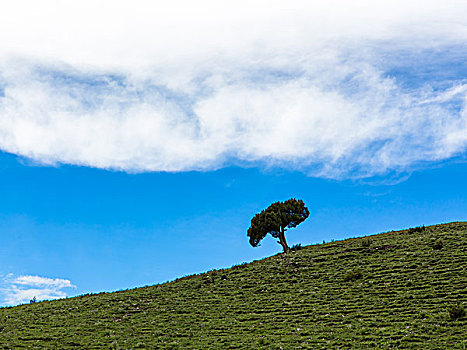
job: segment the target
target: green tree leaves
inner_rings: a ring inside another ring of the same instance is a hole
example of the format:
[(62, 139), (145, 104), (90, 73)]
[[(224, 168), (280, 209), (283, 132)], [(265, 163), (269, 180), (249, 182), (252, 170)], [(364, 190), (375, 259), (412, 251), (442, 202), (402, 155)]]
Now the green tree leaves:
[(250, 244), (254, 247), (258, 246), (261, 240), (269, 233), (275, 238), (279, 239), (278, 243), (282, 245), (284, 252), (288, 252), (289, 248), (285, 239), (285, 231), (289, 228), (294, 228), (308, 218), (309, 214), (309, 211), (302, 200), (292, 198), (283, 202), (278, 201), (272, 204), (266, 209), (254, 216), (251, 221), (251, 225), (247, 232)]

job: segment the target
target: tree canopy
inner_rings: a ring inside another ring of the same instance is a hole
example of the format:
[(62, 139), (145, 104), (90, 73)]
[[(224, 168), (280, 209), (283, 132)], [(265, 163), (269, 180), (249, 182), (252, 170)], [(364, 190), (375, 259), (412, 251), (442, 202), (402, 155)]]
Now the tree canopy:
[(277, 241), (283, 248), (284, 252), (290, 251), (285, 238), (285, 231), (289, 228), (294, 228), (308, 218), (309, 214), (309, 211), (302, 200), (292, 198), (283, 202), (278, 201), (270, 205), (270, 206), (254, 216), (251, 221), (251, 225), (247, 233), (250, 244), (254, 247), (258, 246), (261, 240), (269, 233), (272, 237), (280, 239)]

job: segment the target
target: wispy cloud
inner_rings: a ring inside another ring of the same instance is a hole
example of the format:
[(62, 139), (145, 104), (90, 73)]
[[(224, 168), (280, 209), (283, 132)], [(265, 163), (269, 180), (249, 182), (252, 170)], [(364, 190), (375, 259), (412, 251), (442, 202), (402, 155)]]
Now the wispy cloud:
[[(162, 7), (143, 0), (139, 6), (129, 6), (127, 2), (102, 2), (96, 8), (94, 3), (70, 1), (60, 5), (51, 13), (52, 3), (37, 8), (40, 20), (29, 18), (29, 28), (17, 4), (0, 25), (4, 45), (0, 51), (0, 149), (47, 164), (64, 163), (132, 171), (170, 171), (209, 170), (232, 164), (288, 167), (316, 176), (332, 178), (363, 177), (408, 170), (420, 165), (465, 154), (467, 147), (467, 76), (465, 72), (467, 28), (467, 3), (455, 1), (408, 1), (400, 2), (334, 1), (319, 5), (308, 1), (194, 2), (181, 1)], [(423, 58), (420, 52), (442, 52), (437, 59)]]
[(57, 278), (51, 278), (29, 275), (18, 276), (16, 277), (9, 273), (7, 276), (3, 277), (0, 290), (0, 294), (3, 300), (2, 304), (7, 305), (15, 305), (29, 302), (34, 297), (38, 300), (48, 300), (61, 298), (65, 298), (67, 295), (63, 288), (76, 288), (69, 280)]

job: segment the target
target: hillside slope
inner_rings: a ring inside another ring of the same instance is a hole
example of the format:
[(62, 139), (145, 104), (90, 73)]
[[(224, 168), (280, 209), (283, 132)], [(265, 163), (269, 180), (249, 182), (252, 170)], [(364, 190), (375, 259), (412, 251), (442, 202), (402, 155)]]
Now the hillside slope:
[(423, 230), (406, 230), (306, 247), (286, 255), (279, 254), (263, 260), (231, 268), (183, 278), (170, 283), (114, 293), (106, 293), (0, 309), (0, 348), (9, 349), (34, 348), (134, 349), (138, 348), (191, 349), (338, 349), (361, 348), (467, 349), (466, 329), (467, 323), (466, 317), (455, 320), (450, 317), (447, 308), (460, 303), (467, 309), (467, 222), (431, 226)]

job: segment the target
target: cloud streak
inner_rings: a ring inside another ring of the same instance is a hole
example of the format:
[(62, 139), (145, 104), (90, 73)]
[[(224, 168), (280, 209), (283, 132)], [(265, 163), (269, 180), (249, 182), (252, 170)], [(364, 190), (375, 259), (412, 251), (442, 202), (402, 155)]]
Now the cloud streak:
[[(245, 166), (282, 167), (303, 171), (310, 175), (331, 178), (365, 177), (409, 170), (420, 165), (464, 155), (467, 148), (467, 76), (465, 72), (467, 21), (460, 15), (467, 7), (463, 2), (405, 2), (403, 6), (381, 2), (339, 2), (318, 6), (299, 1), (269, 3), (268, 11), (264, 11), (265, 2), (256, 1), (251, 5), (205, 1), (195, 8), (183, 1), (183, 6), (155, 8), (145, 1), (141, 7), (128, 8), (126, 2), (118, 2), (108, 18), (103, 18), (106, 2), (89, 15), (86, 2), (58, 8), (58, 13), (39, 25), (34, 35), (50, 38), (45, 47), (39, 47), (21, 30), (14, 33), (0, 53), (0, 149), (46, 164), (64, 163), (135, 172), (210, 170), (233, 164)], [(69, 15), (72, 8), (88, 19), (89, 26), (82, 28)], [(441, 52), (439, 59), (421, 61), (421, 52)], [(50, 35), (50, 31), (60, 28), (63, 35)], [(3, 26), (14, 24), (14, 14)], [(451, 76), (439, 73), (451, 69)]]
[(67, 295), (63, 288), (76, 288), (69, 280), (56, 278), (56, 279), (31, 275), (26, 275), (14, 277), (11, 273), (3, 278), (2, 283), (2, 287), (0, 291), (3, 296), (3, 305), (16, 305), (28, 302), (35, 297), (38, 301), (43, 300), (48, 300), (61, 298), (65, 298)]

